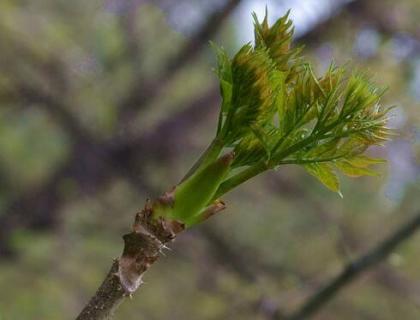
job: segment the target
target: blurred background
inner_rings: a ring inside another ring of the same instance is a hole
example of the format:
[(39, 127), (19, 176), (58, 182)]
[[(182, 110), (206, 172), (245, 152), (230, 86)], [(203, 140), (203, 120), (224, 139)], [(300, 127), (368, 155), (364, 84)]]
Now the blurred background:
[[(288, 166), (261, 176), (235, 190), (225, 198), (229, 208), (222, 214), (180, 236), (167, 254), (146, 274), (144, 287), (118, 311), (116, 319), (260, 319), (264, 320), (285, 319), (303, 305), (305, 301), (350, 261), (368, 250), (410, 217), (420, 213), (420, 0), (265, 0), (177, 0), (90, 0), (0, 0), (0, 289), (0, 319), (73, 319), (94, 292), (107, 271), (112, 259), (121, 253), (122, 235), (128, 231), (134, 215), (143, 205), (146, 198), (156, 196), (176, 184), (205, 147), (214, 133), (220, 100), (217, 80), (212, 70), (216, 62), (208, 41), (215, 41), (232, 54), (245, 42), (252, 40), (252, 10), (262, 18), (267, 4), (271, 23), (290, 9), (296, 28), (296, 43), (305, 45), (305, 55), (321, 74), (332, 61), (367, 71), (379, 85), (389, 87), (382, 103), (396, 106), (390, 125), (398, 130), (399, 136), (384, 148), (371, 150), (372, 155), (388, 158), (379, 178), (342, 179), (344, 199), (329, 191), (298, 167)], [(319, 310), (311, 319), (420, 319), (420, 234), (413, 237), (378, 266), (359, 277)]]

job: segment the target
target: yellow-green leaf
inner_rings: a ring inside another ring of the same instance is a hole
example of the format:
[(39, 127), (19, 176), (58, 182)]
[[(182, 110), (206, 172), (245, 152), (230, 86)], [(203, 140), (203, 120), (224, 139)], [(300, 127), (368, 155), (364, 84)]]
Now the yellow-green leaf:
[(224, 80), (220, 80), (220, 89), (222, 97), (222, 111), (226, 113), (231, 105), (232, 91), (232, 84), (229, 82)]
[(336, 174), (333, 169), (332, 165), (328, 163), (313, 163), (304, 165), (307, 172), (315, 177), (323, 184), (332, 191), (340, 193), (340, 187), (339, 180)]
[(359, 168), (365, 168), (371, 165), (377, 164), (381, 164), (386, 163), (386, 160), (378, 158), (373, 158), (363, 155), (359, 155), (348, 159), (345, 159), (352, 165)]
[(353, 165), (349, 162), (345, 160), (340, 160), (342, 161), (336, 161), (335, 164), (338, 169), (344, 174), (347, 176), (351, 177), (370, 176), (377, 176), (380, 175), (376, 172), (372, 170), (368, 169), (364, 167), (358, 167)]

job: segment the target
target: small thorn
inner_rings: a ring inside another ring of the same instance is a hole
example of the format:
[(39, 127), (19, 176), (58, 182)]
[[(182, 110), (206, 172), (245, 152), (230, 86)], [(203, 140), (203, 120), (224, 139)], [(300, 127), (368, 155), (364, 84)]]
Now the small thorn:
[(173, 250), (169, 247), (165, 245), (161, 245), (163, 246), (160, 248), (170, 251), (171, 251)]
[(169, 247), (165, 245), (162, 245), (159, 250), (159, 251), (162, 255), (166, 257), (166, 255), (164, 251), (165, 250), (171, 251), (173, 250)]

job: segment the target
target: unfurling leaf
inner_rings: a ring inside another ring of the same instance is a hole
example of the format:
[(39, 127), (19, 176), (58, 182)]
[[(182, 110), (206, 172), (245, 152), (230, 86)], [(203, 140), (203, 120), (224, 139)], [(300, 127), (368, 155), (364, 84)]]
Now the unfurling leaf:
[(254, 13), (254, 24), (255, 44), (245, 44), (231, 60), (222, 49), (216, 48), (218, 63), (217, 73), (220, 80), (221, 94), (223, 98), (216, 138), (223, 146), (220, 150), (234, 150), (236, 156), (231, 166), (231, 171), (223, 183), (223, 190), (216, 194), (222, 194), (228, 189), (265, 170), (277, 167), (282, 164), (293, 164), (302, 165), (330, 189), (339, 193), (339, 184), (335, 169), (349, 176), (376, 175), (368, 166), (383, 162), (364, 156), (365, 151), (372, 145), (382, 145), (392, 137), (393, 131), (386, 127), (388, 113), (390, 109), (380, 106), (380, 99), (383, 93), (368, 77), (357, 71), (348, 72), (345, 67), (337, 67), (333, 63), (323, 76), (317, 76), (314, 70), (301, 54), (301, 48), (292, 48), (293, 25), (287, 14), (270, 26), (266, 15), (261, 23)]

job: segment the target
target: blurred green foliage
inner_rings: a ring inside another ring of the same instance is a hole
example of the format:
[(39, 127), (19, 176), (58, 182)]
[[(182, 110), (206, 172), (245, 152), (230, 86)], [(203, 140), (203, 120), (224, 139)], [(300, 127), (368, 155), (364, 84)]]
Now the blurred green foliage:
[[(217, 80), (210, 68), (216, 65), (210, 47), (161, 85), (158, 97), (142, 108), (135, 109), (123, 126), (118, 121), (119, 105), (134, 84), (140, 92), (166, 71), (166, 64), (189, 39), (168, 27), (166, 13), (154, 4), (143, 4), (126, 12), (115, 9), (112, 1), (19, 1), (3, 0), (0, 6), (0, 219), (6, 217), (14, 200), (26, 200), (40, 191), (71, 157), (81, 162), (54, 185), (61, 204), (51, 209), (57, 219), (42, 231), (25, 227), (25, 216), (20, 216), (11, 233), (10, 244), (17, 254), (14, 258), (1, 258), (0, 268), (0, 319), (73, 319), (101, 281), (112, 258), (119, 255), (122, 245), (120, 235), (127, 231), (133, 216), (147, 197), (154, 196), (177, 182), (213, 135), (219, 107), (214, 103), (207, 107), (199, 98), (207, 94), (218, 95)], [(373, 149), (370, 156), (389, 158), (389, 163), (378, 178), (364, 177), (357, 180), (342, 180), (343, 200), (325, 189), (299, 167), (288, 165), (271, 174), (262, 175), (225, 198), (229, 208), (222, 215), (181, 236), (173, 245), (173, 250), (146, 274), (144, 287), (123, 306), (115, 319), (270, 319), (270, 313), (275, 307), (286, 313), (298, 308), (308, 295), (340, 270), (342, 265), (370, 247), (419, 208), (419, 103), (415, 95), (416, 66), (420, 61), (418, 28), (419, 6), (417, 0), (390, 1), (368, 0), (363, 5), (346, 7), (297, 41), (306, 45), (305, 54), (320, 73), (327, 70), (333, 56), (339, 65), (350, 61), (350, 66), (367, 70), (381, 86), (389, 85), (383, 105), (397, 105), (392, 123), (401, 135), (384, 150)], [(315, 319), (418, 319), (420, 312), (419, 238), (418, 234), (377, 269), (365, 275), (337, 296)], [(149, 138), (148, 148), (132, 159), (131, 168), (126, 161), (104, 166), (95, 160), (87, 171), (81, 160), (98, 141), (113, 149), (139, 136)], [(95, 144), (83, 134), (81, 144), (72, 134), (67, 121), (50, 110), (45, 100), (34, 97), (33, 92), (42, 93), (59, 101), (89, 134)], [(241, 22), (231, 18), (222, 28), (218, 42), (230, 52), (238, 49), (240, 42), (235, 39)], [(377, 45), (366, 54), (363, 38), (376, 36)], [(417, 46), (405, 55), (400, 51), (408, 46), (404, 39), (417, 40)], [(95, 168), (103, 169), (108, 178), (90, 175)], [(171, 128), (170, 135), (160, 127), (164, 122)], [(125, 167), (137, 183), (122, 174)], [(198, 100), (197, 114), (189, 106)], [(86, 148), (73, 149), (85, 142)], [(27, 209), (27, 218), (31, 218), (32, 210)]]

